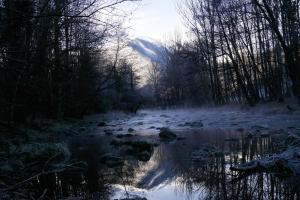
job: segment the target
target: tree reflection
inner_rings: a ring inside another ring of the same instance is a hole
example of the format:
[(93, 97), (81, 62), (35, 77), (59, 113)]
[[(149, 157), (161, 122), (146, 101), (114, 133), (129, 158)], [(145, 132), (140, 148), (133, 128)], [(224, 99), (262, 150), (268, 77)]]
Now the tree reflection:
[[(180, 165), (180, 172), (176, 176), (181, 177), (176, 180), (181, 190), (191, 194), (192, 193), (199, 192), (202, 199), (223, 199), (223, 200), (232, 199), (299, 199), (300, 190), (298, 186), (299, 182), (295, 177), (283, 180), (273, 174), (263, 173), (258, 173), (244, 176), (230, 170), (230, 167), (256, 159), (270, 154), (273, 150), (271, 137), (248, 137), (244, 136), (236, 140), (231, 140), (226, 142), (225, 155), (216, 155), (209, 157), (209, 160), (205, 162), (196, 162), (193, 160), (188, 163), (190, 164)], [(176, 154), (178, 152), (172, 152)]]
[[(123, 188), (121, 197), (129, 197), (131, 192), (129, 186), (137, 188), (142, 188), (148, 191), (159, 188), (163, 185), (170, 185), (175, 183), (175, 191), (170, 192), (187, 195), (183, 199), (194, 199), (196, 193), (199, 199), (233, 200), (236, 199), (256, 199), (260, 200), (269, 199), (300, 199), (299, 177), (291, 177), (284, 179), (270, 173), (264, 173), (244, 174), (232, 171), (230, 168), (234, 166), (267, 156), (271, 155), (278, 150), (274, 145), (272, 139), (269, 135), (252, 136), (231, 131), (223, 132), (219, 130), (214, 131), (205, 131), (187, 135), (186, 140), (178, 141), (174, 143), (163, 143), (154, 149), (154, 153), (149, 162), (141, 162), (133, 159), (125, 160), (124, 164), (113, 168), (105, 167), (94, 158), (89, 159), (89, 166), (87, 170), (83, 172), (71, 172), (42, 177), (40, 177), (39, 183), (40, 193), (46, 188), (51, 191), (52, 199), (57, 199), (68, 196), (79, 196), (85, 199), (110, 199), (114, 194), (113, 185), (118, 185)], [(89, 152), (88, 155), (94, 155)]]

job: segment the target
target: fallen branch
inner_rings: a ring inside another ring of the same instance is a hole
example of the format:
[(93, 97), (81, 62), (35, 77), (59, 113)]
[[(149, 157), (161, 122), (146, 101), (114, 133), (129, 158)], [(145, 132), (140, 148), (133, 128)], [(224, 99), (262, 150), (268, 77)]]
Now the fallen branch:
[(229, 168), (231, 169), (231, 170), (239, 173), (239, 177), (233, 180), (234, 181), (240, 180), (255, 173), (273, 173), (278, 175), (279, 176), (285, 176), (285, 177), (289, 176), (300, 175), (300, 147), (295, 147), (297, 148), (292, 148), (283, 152), (283, 153), (274, 155), (260, 160), (254, 161), (248, 163), (242, 164), (238, 166)]

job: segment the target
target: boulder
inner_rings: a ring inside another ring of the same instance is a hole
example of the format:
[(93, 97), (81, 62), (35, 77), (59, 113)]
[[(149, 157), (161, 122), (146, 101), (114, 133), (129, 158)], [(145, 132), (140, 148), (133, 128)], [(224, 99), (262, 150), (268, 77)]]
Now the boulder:
[(177, 135), (174, 133), (168, 128), (161, 128), (159, 134), (160, 139), (167, 140), (173, 140), (177, 138)]

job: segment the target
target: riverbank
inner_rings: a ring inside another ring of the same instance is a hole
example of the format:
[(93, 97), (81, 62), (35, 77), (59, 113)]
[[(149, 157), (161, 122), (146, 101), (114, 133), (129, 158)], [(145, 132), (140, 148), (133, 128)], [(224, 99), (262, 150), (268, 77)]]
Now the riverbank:
[[(245, 137), (250, 141), (265, 141), (266, 138), (272, 141), (272, 146), (278, 151), (272, 151), (268, 154), (248, 160), (235, 162), (231, 167), (232, 171), (236, 171), (236, 175), (243, 178), (258, 172), (267, 173), (274, 173), (278, 171), (278, 163), (292, 176), (296, 175), (299, 160), (297, 152), (300, 145), (299, 139), (300, 129), (300, 112), (296, 109), (290, 109), (285, 106), (279, 107), (275, 105), (258, 107), (250, 109), (236, 106), (228, 106), (217, 108), (204, 109), (204, 108), (165, 110), (143, 110), (135, 114), (129, 114), (118, 112), (113, 112), (102, 115), (89, 116), (82, 120), (77, 120), (58, 122), (44, 121), (33, 127), (29, 128), (19, 127), (15, 129), (13, 134), (3, 127), (1, 131), (0, 158), (0, 186), (3, 199), (8, 199), (12, 196), (18, 199), (28, 199), (32, 194), (32, 198), (46, 197), (52, 192), (46, 187), (35, 193), (29, 194), (38, 179), (47, 175), (71, 173), (73, 178), (90, 172), (90, 166), (110, 170), (120, 166), (123, 170), (124, 163), (138, 162), (147, 165), (151, 163), (156, 151), (165, 145), (191, 145), (193, 140), (190, 135), (197, 138), (195, 147), (204, 145), (201, 140), (206, 141), (206, 137), (212, 137), (207, 142), (216, 147), (219, 143), (214, 143), (212, 138), (220, 135), (222, 144), (242, 145)], [(290, 166), (281, 165), (291, 162), (295, 168), (286, 169)], [(187, 150), (193, 152), (200, 152), (203, 156), (203, 148), (197, 151)], [(226, 155), (226, 149), (221, 149), (222, 155)], [(276, 160), (275, 164), (269, 161), (271, 159)], [(108, 184), (117, 183), (119, 181), (112, 181)], [(224, 131), (231, 134), (223, 135)], [(61, 199), (66, 197), (61, 193)], [(167, 135), (161, 133), (166, 130)], [(254, 162), (260, 158), (261, 162)], [(290, 159), (284, 162), (284, 158)], [(131, 175), (133, 180), (135, 175)]]

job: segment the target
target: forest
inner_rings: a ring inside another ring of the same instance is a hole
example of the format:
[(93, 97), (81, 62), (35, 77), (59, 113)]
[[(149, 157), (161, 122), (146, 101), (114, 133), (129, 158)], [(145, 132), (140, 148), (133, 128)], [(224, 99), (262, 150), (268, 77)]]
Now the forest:
[[(175, 36), (171, 43), (167, 44), (163, 63), (153, 63), (148, 78), (158, 94), (156, 99), (169, 104), (175, 104), (187, 102), (196, 104), (211, 103), (218, 105), (236, 103), (246, 103), (253, 106), (261, 102), (276, 101), (281, 102), (288, 98), (294, 97), (299, 101), (300, 88), (299, 53), (299, 1), (285, 0), (245, 0), (241, 1), (235, 0), (215, 0), (211, 1), (205, 0), (188, 0), (179, 5), (179, 11), (190, 31), (191, 41), (182, 41), (181, 36)], [(161, 67), (155, 66), (161, 64)]]
[[(134, 105), (140, 102), (131, 102), (136, 95), (136, 80), (131, 61), (119, 55), (123, 31), (121, 21), (124, 16), (117, 17), (116, 6), (127, 1), (99, 1), (47, 0), (43, 1), (19, 0), (4, 0), (0, 2), (1, 7), (0, 14), (1, 20), (0, 39), (1, 43), (0, 76), (1, 91), (0, 96), (0, 115), (2, 123), (7, 123), (32, 121), (37, 117), (55, 118), (74, 117), (80, 117), (92, 111), (103, 112), (106, 108), (117, 109), (124, 109), (135, 110)], [(108, 54), (109, 48), (112, 53)]]
[[(199, 200), (269, 200), (281, 199), (294, 200), (300, 198), (299, 178), (300, 174), (300, 0), (75, 0), (0, 0), (0, 200)], [(163, 38), (166, 30), (171, 30), (167, 37)]]

